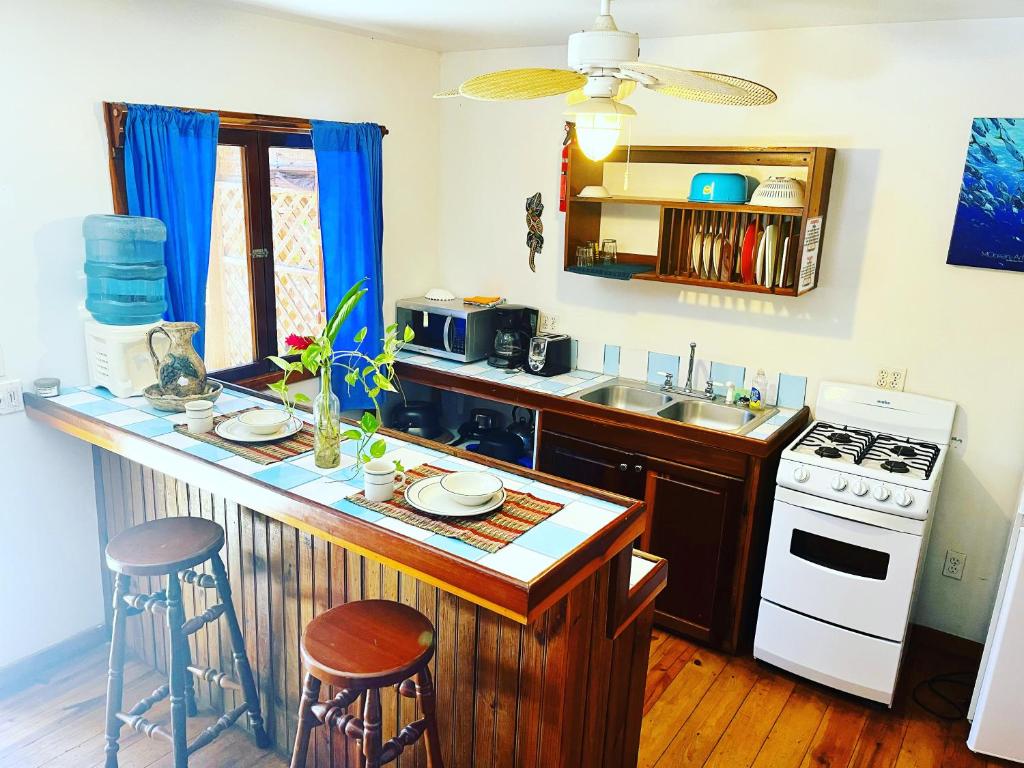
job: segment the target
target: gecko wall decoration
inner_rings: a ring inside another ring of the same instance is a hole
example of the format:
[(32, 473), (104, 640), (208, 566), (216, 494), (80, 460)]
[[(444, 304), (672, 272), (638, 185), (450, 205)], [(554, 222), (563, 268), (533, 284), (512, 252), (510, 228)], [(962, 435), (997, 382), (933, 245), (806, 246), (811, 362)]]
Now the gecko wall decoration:
[(541, 218), (544, 209), (541, 192), (537, 192), (526, 199), (526, 221), (528, 229), (526, 243), (529, 249), (529, 266), (532, 272), (536, 272), (535, 258), (537, 253), (542, 251), (544, 241), (543, 234), (543, 224)]

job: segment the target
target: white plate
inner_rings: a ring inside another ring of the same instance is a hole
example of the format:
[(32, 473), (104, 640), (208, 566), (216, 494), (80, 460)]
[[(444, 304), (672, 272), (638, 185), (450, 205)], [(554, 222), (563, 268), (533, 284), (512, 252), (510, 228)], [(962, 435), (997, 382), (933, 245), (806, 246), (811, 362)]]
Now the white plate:
[(237, 416), (218, 425), (215, 429), (216, 434), (229, 441), (244, 443), (258, 443), (274, 441), (289, 437), (299, 432), (303, 426), (303, 422), (294, 416), (276, 432), (269, 434), (255, 434), (239, 421)]
[(491, 512), (501, 507), (506, 499), (506, 493), (504, 489), (494, 495), (490, 501), (475, 507), (468, 507), (461, 504), (440, 486), (441, 476), (432, 476), (415, 481), (405, 489), (405, 500), (418, 510), (441, 517), (474, 517)]

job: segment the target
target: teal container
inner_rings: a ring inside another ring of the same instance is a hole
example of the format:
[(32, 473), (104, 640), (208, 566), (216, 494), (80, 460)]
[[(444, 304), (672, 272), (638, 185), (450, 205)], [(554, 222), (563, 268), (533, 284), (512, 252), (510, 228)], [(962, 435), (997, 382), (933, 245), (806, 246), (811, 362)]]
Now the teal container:
[(85, 218), (82, 226), (85, 240), (87, 289), (86, 308), (99, 323), (110, 325), (142, 325), (160, 320), (167, 308), (165, 296), (167, 272), (164, 259), (165, 225), (158, 219), (142, 217), (110, 215), (93, 215)]
[(754, 190), (758, 184), (757, 179), (736, 173), (712, 173), (706, 172), (697, 174), (692, 178), (689, 196), (689, 202), (719, 203), (726, 204), (741, 204), (749, 202)]

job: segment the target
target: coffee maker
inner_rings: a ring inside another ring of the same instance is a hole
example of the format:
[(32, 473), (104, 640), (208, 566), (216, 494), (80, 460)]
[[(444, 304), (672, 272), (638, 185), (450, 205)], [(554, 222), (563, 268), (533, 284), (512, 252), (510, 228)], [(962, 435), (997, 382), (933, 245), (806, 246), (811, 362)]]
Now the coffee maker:
[(506, 304), (495, 307), (495, 329), (494, 350), (488, 360), (490, 366), (502, 369), (514, 369), (524, 366), (530, 339), (536, 335), (539, 318), (539, 310), (530, 307), (519, 305)]

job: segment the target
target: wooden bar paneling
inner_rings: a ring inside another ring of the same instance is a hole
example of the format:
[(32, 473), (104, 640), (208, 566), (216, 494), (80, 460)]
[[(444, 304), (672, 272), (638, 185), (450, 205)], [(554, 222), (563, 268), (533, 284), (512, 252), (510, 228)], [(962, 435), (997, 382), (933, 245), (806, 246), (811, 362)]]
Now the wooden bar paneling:
[[(350, 600), (381, 597), (412, 605), (429, 617), (437, 629), (437, 651), (433, 664), (444, 761), (447, 768), (490, 766), (498, 768), (633, 766), (636, 760), (652, 614), (651, 606), (613, 641), (607, 622), (612, 564), (608, 562), (529, 625), (522, 624), (392, 568), (187, 483), (103, 450), (97, 451), (101, 529), (110, 536), (144, 520), (177, 515), (203, 516), (225, 527), (224, 558), (269, 727), (279, 753), (289, 754), (294, 736), (302, 670), (298, 647), (302, 628), (317, 614)], [(317, 730), (307, 765), (334, 768), (359, 768), (357, 745)], [(135, 656), (154, 668), (164, 664), (163, 628), (140, 617), (131, 620), (130, 647)], [(194, 634), (196, 663), (228, 669), (230, 662), (227, 636), (216, 622)], [(418, 714), (414, 703), (390, 689), (381, 691), (388, 739)], [(199, 704), (219, 711), (234, 705), (235, 695), (198, 684)], [(212, 592), (186, 585), (190, 610), (201, 611), (217, 600)], [(399, 768), (422, 768), (425, 759), (422, 742), (399, 757)], [(322, 699), (334, 693), (325, 687)]]

